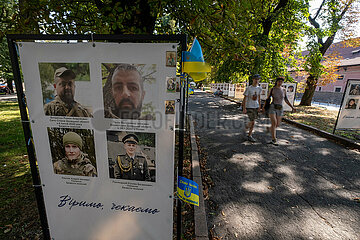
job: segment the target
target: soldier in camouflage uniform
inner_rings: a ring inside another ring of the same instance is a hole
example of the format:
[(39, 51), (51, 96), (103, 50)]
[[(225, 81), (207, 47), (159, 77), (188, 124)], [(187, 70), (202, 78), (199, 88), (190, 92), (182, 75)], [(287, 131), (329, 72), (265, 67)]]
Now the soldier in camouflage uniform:
[(118, 155), (115, 162), (114, 168), (114, 172), (115, 178), (124, 179), (136, 180), (141, 181), (151, 181), (150, 175), (146, 159), (144, 156), (136, 154), (136, 149), (138, 142), (138, 137), (134, 134), (127, 134), (122, 140), (126, 153), (122, 155)]
[(55, 174), (75, 175), (80, 176), (85, 176), (96, 177), (97, 173), (96, 169), (92, 164), (90, 160), (86, 157), (87, 155), (82, 152), (83, 145), (81, 137), (77, 133), (73, 132), (67, 132), (63, 137), (63, 145), (65, 149), (65, 157), (58, 161), (53, 164)]
[(76, 76), (74, 72), (64, 67), (61, 67), (55, 71), (54, 76), (54, 87), (56, 91), (57, 95), (54, 100), (44, 106), (45, 115), (58, 116), (83, 117), (92, 117), (92, 115), (82, 106), (74, 100), (75, 88), (75, 80), (74, 80)]

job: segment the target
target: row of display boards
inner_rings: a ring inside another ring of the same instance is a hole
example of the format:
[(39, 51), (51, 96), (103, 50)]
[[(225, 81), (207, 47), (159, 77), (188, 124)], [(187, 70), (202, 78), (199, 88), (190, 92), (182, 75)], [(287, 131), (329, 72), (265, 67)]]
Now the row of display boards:
[[(347, 83), (344, 91), (342, 100), (338, 112), (338, 116), (333, 130), (353, 130), (360, 129), (360, 80), (354, 79), (349, 79)], [(249, 83), (239, 83), (235, 84), (225, 83), (211, 83), (211, 91), (214, 92), (221, 90), (224, 96), (232, 97), (235, 99), (242, 100), (244, 97), (244, 92)], [(297, 84), (295, 83), (285, 83), (282, 85), (291, 104), (294, 104), (295, 97), (297, 89), (296, 90)], [(260, 96), (261, 100), (265, 100), (268, 96), (270, 90), (267, 83), (259, 83), (262, 89), (261, 95)], [(284, 111), (291, 111), (291, 108), (287, 104), (283, 103)]]
[[(225, 83), (212, 83), (211, 86), (211, 92), (215, 92), (221, 89), (223, 96), (233, 97), (234, 99), (241, 100), (244, 98), (244, 93), (248, 84), (249, 83), (239, 83), (235, 84)], [(296, 89), (297, 84), (295, 83), (284, 83), (282, 86), (284, 89), (286, 93), (287, 97), (291, 104), (294, 104)], [(260, 94), (260, 99), (264, 101), (268, 98), (269, 90), (270, 92), (269, 85), (268, 83), (261, 82), (263, 83), (259, 83), (259, 85), (262, 89), (261, 93)], [(284, 111), (291, 111), (291, 107), (284, 103), (283, 102)]]
[[(26, 139), (29, 144), (33, 142), (38, 166), (50, 237), (55, 240), (78, 239), (104, 240), (109, 239), (139, 240), (148, 239), (173, 239), (174, 167), (175, 135), (176, 119), (179, 119), (180, 79), (176, 77), (177, 53), (181, 41), (150, 43), (82, 42), (14, 41), (18, 39), (26, 39), (26, 35), (21, 37), (13, 36), (13, 55), (19, 54), (26, 93), (26, 99), (33, 141)], [(17, 56), (12, 56), (14, 62)]]

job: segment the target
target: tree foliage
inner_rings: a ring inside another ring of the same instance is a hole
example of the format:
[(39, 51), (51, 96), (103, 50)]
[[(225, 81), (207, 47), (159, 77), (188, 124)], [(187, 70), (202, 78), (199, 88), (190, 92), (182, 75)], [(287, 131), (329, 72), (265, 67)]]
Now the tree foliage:
[[(355, 0), (324, 0), (316, 14), (311, 16), (309, 10), (309, 0), (225, 0), (221, 1), (203, 0), (179, 0), (175, 1), (165, 0), (140, 0), (128, 1), (106, 0), (65, 0), (61, 1), (41, 0), (26, 1), (22, 0), (10, 0), (1, 3), (3, 20), (0, 26), (0, 39), (7, 33), (81, 34), (95, 33), (100, 34), (168, 34), (181, 33), (188, 34), (190, 40), (197, 37), (202, 46), (206, 61), (210, 63), (213, 69), (210, 75), (212, 81), (223, 82), (234, 82), (245, 81), (247, 77), (255, 73), (260, 73), (265, 81), (269, 81), (280, 75), (284, 76), (291, 81), (288, 72), (289, 67), (297, 67), (298, 49), (297, 43), (304, 31), (309, 38), (308, 47), (311, 54), (307, 56), (302, 67), (309, 73), (306, 91), (313, 91), (320, 77), (324, 76), (326, 68), (321, 62), (326, 51), (333, 41), (337, 32), (347, 39), (353, 36), (353, 32), (350, 27), (344, 27), (356, 24), (357, 20), (356, 15)], [(334, 79), (334, 74), (326, 74)]]
[[(307, 46), (309, 53), (305, 58), (304, 69), (308, 74), (306, 81), (305, 91), (301, 101), (300, 105), (310, 105), (317, 85), (319, 84), (319, 79), (324, 79), (323, 84), (336, 80), (336, 75), (334, 78), (334, 72), (337, 66), (336, 63), (339, 62), (335, 55), (329, 56), (323, 61), (326, 52), (334, 41), (335, 37), (338, 35), (345, 40), (354, 36), (354, 29), (352, 28), (358, 21), (358, 5), (355, 0), (323, 0), (320, 6), (314, 15), (310, 14), (309, 9), (307, 14), (309, 24), (306, 29), (306, 34), (309, 39)], [(349, 46), (353, 46), (358, 43), (355, 41), (343, 41)], [(308, 0), (307, 2), (308, 8), (310, 8)]]
[(278, 75), (286, 75), (287, 65), (292, 63), (291, 58), (284, 58), (283, 53), (286, 47), (291, 55), (295, 54), (296, 41), (300, 36), (304, 6), (301, 1), (292, 0), (262, 1), (258, 0), (254, 1), (247, 0), (237, 1), (231, 1), (211, 2), (205, 1), (200, 2), (195, 7), (191, 2), (185, 1), (176, 1), (176, 5), (168, 11), (177, 21), (177, 25), (182, 27), (181, 31), (188, 33), (190, 36), (197, 37), (200, 41), (204, 50), (206, 60), (209, 61), (215, 70), (212, 74), (213, 80), (224, 82), (237, 81), (239, 76), (250, 75), (254, 73), (261, 73), (264, 79), (273, 78)]

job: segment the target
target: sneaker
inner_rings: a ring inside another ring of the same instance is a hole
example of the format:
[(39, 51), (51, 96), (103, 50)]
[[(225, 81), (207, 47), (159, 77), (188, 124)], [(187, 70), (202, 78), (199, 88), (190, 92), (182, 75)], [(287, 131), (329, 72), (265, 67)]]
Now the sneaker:
[(256, 142), (256, 139), (251, 136), (247, 136), (247, 140), (251, 142)]
[(278, 146), (277, 140), (276, 139), (272, 139), (269, 143), (270, 144), (274, 144), (272, 145)]

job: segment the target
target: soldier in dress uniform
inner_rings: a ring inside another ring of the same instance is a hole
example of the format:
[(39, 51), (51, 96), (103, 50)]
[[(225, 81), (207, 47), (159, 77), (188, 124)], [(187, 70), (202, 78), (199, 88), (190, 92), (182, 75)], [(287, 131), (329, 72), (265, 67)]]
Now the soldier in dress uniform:
[(74, 100), (75, 88), (75, 78), (76, 76), (74, 72), (64, 67), (56, 69), (54, 76), (54, 86), (57, 95), (54, 100), (44, 106), (45, 115), (58, 116), (83, 117), (92, 117), (88, 110), (82, 106)]
[(117, 156), (114, 167), (114, 172), (115, 178), (124, 179), (136, 180), (141, 181), (151, 181), (147, 162), (145, 157), (141, 155), (136, 154), (136, 148), (139, 141), (137, 136), (134, 134), (127, 134), (122, 140), (126, 153), (121, 155)]
[(63, 137), (63, 144), (65, 151), (65, 157), (58, 161), (53, 164), (55, 174), (59, 174), (72, 175), (85, 176), (96, 177), (97, 173), (96, 168), (92, 165), (91, 161), (87, 158), (87, 154), (82, 152), (83, 147), (83, 143), (81, 137), (77, 133), (73, 132), (67, 132)]

